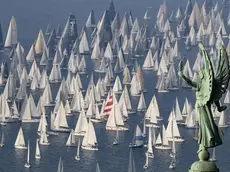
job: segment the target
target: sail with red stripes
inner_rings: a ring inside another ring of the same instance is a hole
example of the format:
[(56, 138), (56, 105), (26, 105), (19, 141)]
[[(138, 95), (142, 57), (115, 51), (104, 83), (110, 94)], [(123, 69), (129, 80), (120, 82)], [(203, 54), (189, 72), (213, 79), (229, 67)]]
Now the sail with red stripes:
[(105, 116), (109, 116), (111, 113), (113, 102), (113, 94), (112, 96), (111, 91), (109, 95), (108, 93), (108, 95), (105, 107), (104, 108), (103, 115)]

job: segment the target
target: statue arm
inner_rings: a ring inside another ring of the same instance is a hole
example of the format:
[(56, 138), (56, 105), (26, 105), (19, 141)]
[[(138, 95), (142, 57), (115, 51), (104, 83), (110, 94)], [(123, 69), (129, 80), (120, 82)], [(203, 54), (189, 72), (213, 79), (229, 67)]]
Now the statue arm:
[(178, 67), (178, 73), (179, 77), (183, 79), (187, 84), (197, 89), (198, 88), (198, 84), (185, 76), (183, 73), (183, 65), (181, 60)]
[(197, 83), (191, 80), (185, 76), (182, 72), (183, 71), (179, 71), (179, 76), (189, 85), (195, 88), (199, 88), (198, 87)]

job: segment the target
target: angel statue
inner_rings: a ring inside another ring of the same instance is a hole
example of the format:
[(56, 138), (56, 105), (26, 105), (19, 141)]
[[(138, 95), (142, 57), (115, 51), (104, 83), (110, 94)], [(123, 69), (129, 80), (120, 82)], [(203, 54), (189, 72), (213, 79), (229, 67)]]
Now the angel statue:
[(228, 107), (224, 106), (221, 106), (219, 101), (222, 96), (225, 92), (228, 86), (230, 76), (229, 69), (229, 62), (227, 54), (225, 49), (223, 45), (218, 45), (218, 58), (217, 65), (215, 69), (211, 61), (207, 52), (202, 44), (199, 44), (199, 47), (202, 52), (204, 63), (204, 68), (198, 72), (198, 78), (197, 82), (192, 81), (183, 74), (183, 66), (181, 61), (179, 64), (179, 68), (178, 75), (189, 85), (195, 88), (196, 92), (196, 99), (195, 110), (199, 124), (200, 129), (199, 130), (199, 140), (198, 138), (199, 148), (198, 153), (204, 150), (207, 151), (208, 148), (216, 147), (222, 144), (223, 133), (221, 129), (218, 128), (214, 121), (213, 116), (211, 109), (211, 106), (214, 102), (219, 112), (223, 111)]

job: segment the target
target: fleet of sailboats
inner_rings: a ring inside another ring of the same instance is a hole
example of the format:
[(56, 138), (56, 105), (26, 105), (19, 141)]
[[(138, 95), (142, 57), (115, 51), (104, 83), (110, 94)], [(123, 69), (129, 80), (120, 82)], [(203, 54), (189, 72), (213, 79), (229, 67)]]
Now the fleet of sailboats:
[[(3, 40), (2, 29), (0, 24), (0, 52), (8, 56), (1, 64), (0, 73), (0, 86), (4, 87), (0, 97), (0, 124), (2, 128), (0, 146), (8, 145), (4, 126), (11, 125), (15, 122), (30, 123), (38, 123), (35, 157), (37, 160), (41, 159), (40, 147), (52, 144), (52, 136), (58, 136), (61, 132), (69, 135), (65, 145), (71, 147), (77, 147), (75, 160), (80, 161), (80, 149), (94, 151), (99, 150), (97, 135), (99, 126), (103, 126), (107, 131), (116, 133), (112, 145), (122, 145), (120, 135), (132, 129), (134, 118), (136, 126), (133, 138), (129, 145), (130, 151), (128, 172), (136, 172), (135, 162), (133, 156), (133, 148), (146, 147), (144, 169), (148, 168), (150, 164), (149, 159), (155, 158), (155, 149), (163, 150), (170, 150), (170, 170), (177, 167), (177, 142), (184, 142), (185, 138), (181, 136), (181, 127), (188, 129), (195, 129), (195, 140), (199, 140), (199, 123), (192, 103), (186, 98), (183, 103), (176, 97), (166, 125), (163, 121), (163, 114), (166, 110), (164, 105), (158, 104), (158, 100), (171, 94), (176, 95), (179, 88), (192, 89), (186, 83), (177, 77), (177, 62), (184, 56), (200, 42), (206, 46), (209, 52), (212, 63), (216, 67), (217, 55), (217, 47), (219, 43), (224, 44), (228, 38), (228, 32), (227, 25), (230, 26), (230, 15), (228, 16), (226, 25), (223, 12), (219, 10), (218, 3), (210, 9), (206, 8), (206, 0), (201, 9), (196, 1), (192, 6), (192, 0), (188, 0), (184, 13), (180, 6), (169, 15), (166, 1), (161, 5), (157, 14), (153, 32), (150, 33), (149, 22), (151, 18), (151, 8), (148, 8), (144, 14), (144, 25), (138, 18), (134, 19), (131, 12), (126, 12), (121, 20), (111, 0), (109, 5), (109, 9), (104, 12), (102, 17), (97, 23), (92, 9), (82, 30), (78, 34), (77, 22), (74, 14), (70, 14), (63, 30), (60, 25), (54, 30), (49, 22), (45, 31), (39, 30), (36, 40), (32, 44), (27, 52), (19, 41), (17, 24), (14, 15), (10, 20), (5, 40)], [(187, 58), (183, 71), (184, 75), (196, 82), (199, 80), (198, 72), (203, 69), (204, 63), (200, 52), (198, 52), (194, 60)], [(25, 127), (21, 125), (14, 145), (15, 149), (27, 149), (27, 159), (24, 168), (30, 168), (30, 155), (31, 147), (29, 139), (27, 147), (23, 131)], [(228, 116), (225, 112), (219, 113), (216, 108), (212, 108), (213, 114), (219, 128), (229, 127)], [(157, 89), (152, 96), (146, 89), (146, 78), (150, 79), (150, 73), (158, 80), (154, 85), (148, 80), (148, 88)], [(60, 157), (57, 172), (64, 172), (62, 157)], [(226, 105), (230, 103), (230, 94), (228, 89), (223, 101)], [(212, 148), (210, 161), (216, 161), (216, 149)], [(230, 41), (228, 41), (227, 52), (230, 56)], [(96, 171), (101, 172), (97, 162)], [(162, 103), (171, 104), (170, 99)], [(137, 121), (135, 117), (140, 117), (141, 121)], [(151, 95), (152, 99), (148, 102)], [(182, 110), (181, 104), (184, 103)]]

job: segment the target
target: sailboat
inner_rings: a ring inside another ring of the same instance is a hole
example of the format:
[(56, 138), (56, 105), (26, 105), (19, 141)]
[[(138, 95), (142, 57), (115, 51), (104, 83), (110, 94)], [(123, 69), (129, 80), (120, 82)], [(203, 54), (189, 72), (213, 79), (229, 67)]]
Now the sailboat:
[(1, 140), (0, 145), (0, 147), (4, 147), (4, 132), (2, 132)]
[(97, 140), (95, 130), (92, 122), (90, 121), (89, 121), (87, 130), (83, 139), (81, 148), (83, 149), (90, 150), (98, 150)]
[(38, 142), (38, 139), (36, 142), (36, 146), (35, 159), (41, 159), (40, 150)]
[(110, 114), (106, 124), (106, 130), (114, 130), (127, 131), (128, 129), (129, 128), (125, 126), (121, 112), (121, 111), (120, 107), (118, 103), (115, 104), (115, 100), (114, 103), (113, 102), (112, 107), (111, 114)]
[[(166, 131), (165, 128), (165, 127), (166, 126), (162, 125), (162, 137), (161, 139), (161, 134), (160, 132), (157, 138), (156, 143), (156, 144), (155, 148), (158, 149), (166, 150), (170, 150), (171, 148), (169, 145), (169, 144)], [(163, 137), (163, 141), (162, 139)]]
[(85, 113), (84, 108), (80, 111), (80, 115), (79, 115), (75, 129), (75, 135), (79, 135), (84, 136), (85, 133), (87, 129), (87, 123), (88, 125), (87, 119), (85, 115)]
[(215, 153), (216, 155), (215, 150), (215, 146), (212, 150), (212, 156), (209, 160), (209, 161), (214, 162), (216, 161), (216, 157)]
[(141, 130), (139, 126), (140, 125), (137, 125), (134, 137), (133, 142), (129, 144), (130, 149), (131, 148), (136, 148), (144, 146), (143, 145), (143, 135)]
[(31, 167), (30, 162), (30, 143), (28, 139), (28, 145), (27, 156), (27, 160), (24, 166), (26, 168), (30, 168)]
[(113, 145), (118, 145), (119, 141), (119, 130), (117, 128), (116, 132), (116, 136), (113, 142)]
[(40, 139), (39, 144), (44, 145), (50, 145), (50, 141), (49, 143), (46, 132), (43, 131), (41, 134), (41, 138)]
[(172, 169), (176, 167), (176, 153), (175, 142), (174, 131), (173, 127), (174, 129), (174, 125), (175, 124), (171, 123), (171, 128), (172, 132), (171, 130), (172, 136), (172, 140), (173, 138), (172, 143), (172, 153), (171, 151), (170, 155), (172, 159), (171, 160), (171, 164), (170, 162), (169, 168)]
[(77, 152), (77, 156), (76, 154), (75, 158), (78, 162), (80, 159), (80, 144), (81, 146), (80, 137), (78, 140)]
[[(0, 125), (2, 126), (6, 126), (7, 125), (6, 120), (5, 114), (4, 111), (1, 115), (1, 120)], [(3, 100), (2, 99), (2, 101), (3, 101)], [(3, 108), (3, 107), (2, 106), (2, 108)]]
[(226, 118), (227, 120), (225, 112), (223, 110), (220, 114), (219, 122), (218, 123), (218, 127), (220, 128), (224, 128), (229, 127), (229, 123), (228, 125)]
[(176, 117), (175, 114), (174, 109), (173, 109), (170, 114), (169, 119), (168, 125), (166, 130), (168, 139), (170, 141), (182, 142), (185, 140), (183, 139), (185, 138), (181, 137), (178, 126), (176, 121)]
[(152, 145), (153, 147), (152, 143), (153, 143), (152, 135), (153, 137), (152, 133), (152, 129), (150, 126), (149, 128), (148, 143), (148, 149), (146, 153), (148, 158), (154, 158), (153, 151)]
[(62, 102), (61, 102), (59, 107), (55, 118), (53, 122), (54, 126), (53, 130), (55, 131), (62, 132), (68, 132), (70, 131), (67, 121), (64, 107)]
[(66, 146), (76, 146), (76, 143), (74, 134), (74, 130), (72, 130), (69, 135), (68, 139), (66, 143)]
[(18, 149), (27, 149), (27, 147), (26, 147), (23, 133), (22, 128), (20, 127), (17, 137), (17, 139), (16, 139), (14, 147)]
[(140, 97), (137, 109), (137, 111), (146, 111), (147, 109), (147, 108), (144, 95), (143, 92), (142, 92)]
[(146, 154), (146, 162), (143, 167), (144, 169), (148, 169), (148, 165), (149, 159), (148, 154)]

